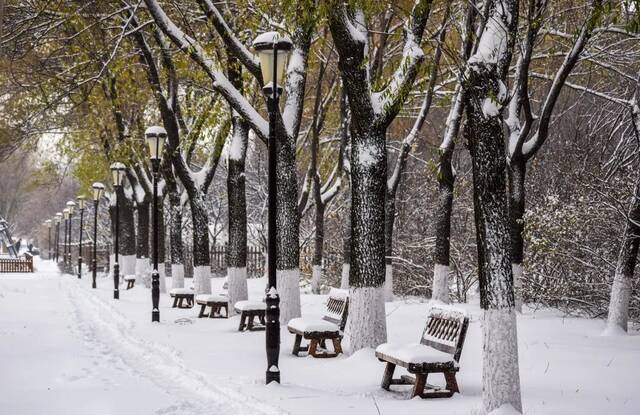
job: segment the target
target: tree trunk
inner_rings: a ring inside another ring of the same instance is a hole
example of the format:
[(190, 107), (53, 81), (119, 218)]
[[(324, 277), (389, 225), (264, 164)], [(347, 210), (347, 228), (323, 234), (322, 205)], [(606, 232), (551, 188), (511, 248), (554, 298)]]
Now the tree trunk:
[(136, 236), (137, 240), (136, 245), (136, 267), (135, 272), (137, 280), (141, 282), (149, 267), (150, 252), (149, 248), (150, 212), (150, 203), (146, 201), (137, 204), (136, 210), (137, 212), (137, 231)]
[(182, 207), (180, 201), (180, 196), (177, 191), (171, 190), (168, 194), (170, 218), (170, 242), (171, 266), (172, 288), (184, 288), (184, 252), (182, 236)]
[(247, 253), (247, 212), (245, 186), (245, 159), (248, 140), (248, 126), (242, 118), (234, 116), (232, 120), (233, 128), (228, 164), (227, 190), (228, 194), (229, 241), (227, 252), (227, 264), (229, 307), (230, 312), (234, 314), (233, 306), (236, 302), (248, 299), (247, 273), (246, 265)]
[(166, 252), (165, 244), (166, 236), (166, 232), (164, 216), (164, 199), (162, 195), (158, 195), (157, 201), (158, 211), (158, 267), (160, 287), (160, 293), (166, 293), (166, 266), (165, 268)]
[[(122, 185), (118, 191), (120, 225), (119, 246), (119, 253), (120, 273), (121, 277), (128, 276), (134, 276), (136, 272), (136, 241), (134, 204), (131, 193), (125, 191)], [(129, 193), (129, 198), (126, 194)]]
[(371, 128), (371, 123), (357, 117), (354, 111), (352, 115), (351, 131), (352, 143), (351, 164), (352, 168), (351, 241), (352, 254), (349, 280), (350, 290), (350, 302), (349, 317), (345, 334), (352, 350), (356, 351), (365, 348), (374, 348), (386, 341), (386, 323), (384, 299), (385, 269), (385, 207), (387, 168), (384, 131), (377, 131)]
[(341, 289), (349, 289), (349, 280), (351, 256), (351, 232), (350, 209), (350, 188), (345, 190), (348, 195), (345, 204), (348, 210), (349, 214), (345, 214), (342, 230), (343, 242), (343, 262), (341, 280)]
[(623, 334), (627, 332), (628, 326), (629, 302), (631, 294), (632, 280), (637, 260), (640, 243), (640, 179), (638, 179), (632, 199), (626, 223), (612, 287), (609, 308), (607, 324), (605, 331), (605, 335), (610, 335)]
[(324, 221), (325, 207), (320, 201), (316, 200), (315, 207), (315, 226), (314, 249), (314, 253), (312, 263), (312, 278), (311, 282), (312, 292), (316, 294), (320, 294), (320, 285), (322, 274), (323, 245), (324, 243)]
[(512, 405), (516, 410), (521, 411), (521, 401), (518, 359), (517, 334), (511, 262), (511, 243), (506, 180), (507, 168), (504, 152), (504, 138), (500, 113), (487, 114), (483, 111), (486, 101), (499, 96), (500, 81), (494, 66), (487, 63), (479, 63), (467, 71), (465, 108), (467, 115), (465, 134), (472, 158), (474, 189), (474, 204), (480, 289), (480, 304), (484, 312), (483, 339), (483, 403), (486, 413), (506, 404)]
[(440, 154), (439, 167), (437, 175), (438, 185), (438, 193), (436, 209), (435, 228), (434, 273), (433, 277), (432, 300), (450, 303), (449, 293), (450, 249), (451, 217), (452, 212), (453, 192), (455, 177), (451, 163), (452, 150), (445, 150)]
[(511, 248), (513, 280), (515, 299), (515, 307), (518, 312), (522, 312), (522, 283), (524, 242), (523, 238), (525, 205), (525, 195), (526, 161), (519, 158), (511, 160), (509, 167), (509, 207), (512, 243)]
[(301, 316), (299, 280), (299, 218), (297, 202), (297, 171), (295, 165), (295, 140), (287, 135), (279, 114), (276, 129), (276, 136), (277, 140), (276, 151), (277, 186), (278, 190), (277, 197), (277, 256), (276, 260), (277, 278), (277, 288), (280, 298), (280, 324), (285, 325), (292, 319)]
[(392, 258), (393, 254), (393, 233), (395, 221), (395, 191), (393, 192), (387, 192), (385, 203), (385, 276), (384, 295), (385, 301), (393, 301), (393, 262)]
[(211, 274), (210, 255), (208, 217), (203, 198), (204, 194), (200, 194), (196, 195), (190, 195), (189, 200), (192, 217), (193, 253), (194, 278), (193, 282), (196, 295), (201, 294), (211, 294)]

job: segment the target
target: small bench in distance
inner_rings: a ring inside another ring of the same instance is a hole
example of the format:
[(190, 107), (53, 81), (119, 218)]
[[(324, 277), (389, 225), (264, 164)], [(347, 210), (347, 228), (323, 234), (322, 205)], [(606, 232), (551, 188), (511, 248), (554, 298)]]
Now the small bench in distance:
[[(201, 318), (207, 316), (206, 309), (208, 307), (212, 308), (208, 316), (210, 318), (228, 318), (228, 297), (223, 295), (207, 294), (200, 294), (195, 297), (196, 303), (201, 306), (201, 308), (198, 317)], [(225, 314), (223, 316), (221, 312), (223, 308), (225, 310)]]
[[(399, 345), (388, 343), (378, 346), (375, 353), (377, 358), (382, 362), (387, 362), (381, 385), (382, 389), (389, 390), (391, 385), (414, 385), (411, 397), (419, 396), (425, 398), (451, 397), (454, 393), (459, 392), (456, 375), (460, 368), (459, 361), (468, 326), (469, 320), (463, 310), (445, 309), (434, 307), (429, 312), (420, 343)], [(447, 384), (444, 388), (426, 383), (427, 376), (432, 373), (443, 373)], [(405, 367), (407, 371), (415, 376), (405, 375), (397, 379), (392, 378), (396, 366)]]
[[(188, 288), (174, 288), (169, 291), (170, 297), (174, 299), (172, 307), (175, 308), (192, 308), (194, 305), (194, 293), (192, 289)], [(184, 303), (186, 300), (186, 306)]]
[[(238, 331), (244, 331), (245, 329), (249, 331), (265, 330), (265, 321), (266, 303), (262, 301), (253, 301), (245, 300), (236, 302), (234, 306), (235, 311), (240, 314), (240, 321)], [(257, 325), (254, 321), (257, 316), (259, 322)]]
[(126, 290), (128, 290), (134, 287), (136, 280), (136, 276), (134, 275), (128, 275), (124, 277), (124, 281), (126, 282)]
[[(295, 318), (288, 322), (288, 329), (290, 333), (295, 334), (295, 339), (292, 354), (299, 356), (300, 351), (307, 351), (310, 356), (321, 358), (335, 357), (342, 352), (341, 342), (348, 313), (348, 291), (332, 288), (329, 294), (324, 315), (321, 319), (315, 319)], [(331, 352), (326, 349), (326, 340), (332, 340), (334, 351)], [(303, 338), (310, 341), (308, 346), (300, 346)]]

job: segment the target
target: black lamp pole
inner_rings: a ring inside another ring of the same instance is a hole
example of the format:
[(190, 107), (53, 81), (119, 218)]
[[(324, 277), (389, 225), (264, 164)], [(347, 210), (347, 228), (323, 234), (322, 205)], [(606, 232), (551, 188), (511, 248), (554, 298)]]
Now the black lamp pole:
[(84, 210), (84, 205), (80, 207), (80, 233), (79, 238), (78, 259), (78, 279), (81, 279), (82, 273), (82, 244), (83, 222)]
[(56, 219), (55, 243), (55, 248), (54, 259), (56, 263), (58, 262), (59, 258), (59, 246), (60, 226), (60, 221)]
[(48, 259), (51, 260), (52, 254), (51, 235), (51, 225), (50, 223), (47, 225), (48, 229)]
[(92, 269), (92, 289), (97, 287), (96, 283), (97, 271), (97, 229), (98, 207), (99, 202), (96, 198), (94, 201), (94, 213), (93, 246)]
[(277, 191), (276, 172), (276, 126), (279, 96), (277, 82), (277, 72), (278, 44), (274, 41), (273, 50), (274, 57), (273, 70), (272, 91), (264, 91), (272, 93), (267, 95), (267, 104), (269, 116), (268, 159), (268, 284), (266, 294), (266, 348), (267, 360), (266, 383), (268, 384), (273, 381), (280, 383), (279, 359), (280, 343), (280, 310), (279, 306), (280, 300), (277, 290), (276, 265), (277, 260), (276, 245), (276, 223), (277, 219), (276, 212), (277, 201), (276, 196)]
[(114, 251), (115, 257), (113, 270), (114, 284), (114, 299), (119, 299), (119, 252), (118, 254), (119, 248), (119, 198), (118, 191), (120, 186), (115, 186), (116, 201), (115, 206), (115, 253)]
[(156, 158), (151, 160), (153, 173), (153, 221), (153, 260), (152, 283), (152, 322), (160, 322), (159, 301), (159, 289), (160, 279), (158, 268), (158, 206), (157, 200), (158, 198), (158, 188), (157, 184), (158, 182), (160, 159)]
[(68, 231), (69, 227), (68, 221), (69, 223), (68, 213), (65, 218), (65, 230), (64, 234), (63, 253), (63, 263), (66, 267), (67, 261), (67, 257), (68, 241), (67, 243), (68, 237)]
[(72, 251), (71, 247), (72, 239), (72, 214), (70, 210), (69, 215), (69, 229), (68, 234), (69, 232), (68, 241), (68, 261), (67, 263), (70, 269), (72, 268)]

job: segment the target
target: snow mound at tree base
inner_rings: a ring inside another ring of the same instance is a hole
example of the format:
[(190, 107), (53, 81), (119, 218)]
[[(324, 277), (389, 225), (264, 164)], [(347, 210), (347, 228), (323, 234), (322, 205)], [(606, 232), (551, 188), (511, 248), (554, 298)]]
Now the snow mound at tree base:
[(522, 414), (515, 409), (514, 409), (512, 405), (508, 404), (503, 404), (505, 405), (502, 405), (498, 408), (490, 412), (488, 415), (520, 415)]

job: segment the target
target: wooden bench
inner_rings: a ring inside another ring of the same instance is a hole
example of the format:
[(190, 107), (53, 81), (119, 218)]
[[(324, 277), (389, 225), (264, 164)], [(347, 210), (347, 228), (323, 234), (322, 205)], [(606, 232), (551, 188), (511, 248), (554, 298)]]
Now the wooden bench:
[[(210, 318), (228, 318), (228, 297), (223, 295), (219, 295), (201, 294), (202, 295), (197, 295), (195, 299), (197, 304), (201, 305), (201, 309), (198, 316), (200, 318), (206, 316), (206, 308), (211, 306), (211, 310), (208, 316)], [(224, 317), (221, 313), (222, 309), (226, 310), (225, 311)]]
[[(240, 314), (240, 321), (238, 331), (242, 331), (246, 330), (250, 331), (265, 330), (265, 321), (266, 303), (262, 301), (250, 301), (249, 300), (236, 302), (234, 306), (235, 311)], [(257, 325), (254, 321), (257, 316), (259, 322)]]
[(134, 287), (136, 280), (136, 276), (132, 275), (128, 275), (124, 277), (124, 281), (126, 282), (126, 289), (128, 290)]
[[(194, 305), (194, 293), (192, 289), (188, 288), (174, 288), (169, 291), (170, 297), (174, 299), (172, 307), (175, 308), (192, 308)], [(186, 306), (184, 303), (186, 300)]]
[[(376, 350), (376, 357), (382, 362), (387, 362), (381, 385), (383, 389), (390, 390), (390, 385), (414, 385), (411, 397), (419, 396), (425, 398), (450, 397), (459, 390), (455, 375), (459, 370), (459, 361), (469, 322), (468, 316), (462, 311), (450, 309), (432, 308), (428, 315), (426, 324), (420, 342), (415, 344), (396, 345), (388, 343), (378, 346)], [(427, 377), (430, 373), (443, 373), (446, 383), (444, 388), (426, 383)], [(405, 367), (407, 371), (415, 376), (404, 375), (399, 379), (392, 378), (396, 366)]]
[[(288, 324), (288, 329), (290, 333), (295, 334), (295, 339), (292, 354), (299, 356), (300, 351), (307, 351), (310, 356), (321, 358), (335, 357), (342, 352), (341, 342), (348, 312), (348, 292), (344, 290), (340, 290), (332, 288), (327, 301), (325, 313), (321, 319), (308, 319), (300, 318), (292, 319)], [(326, 344), (326, 340), (332, 340), (334, 352), (327, 351)], [(310, 341), (308, 346), (300, 346), (303, 338)]]

